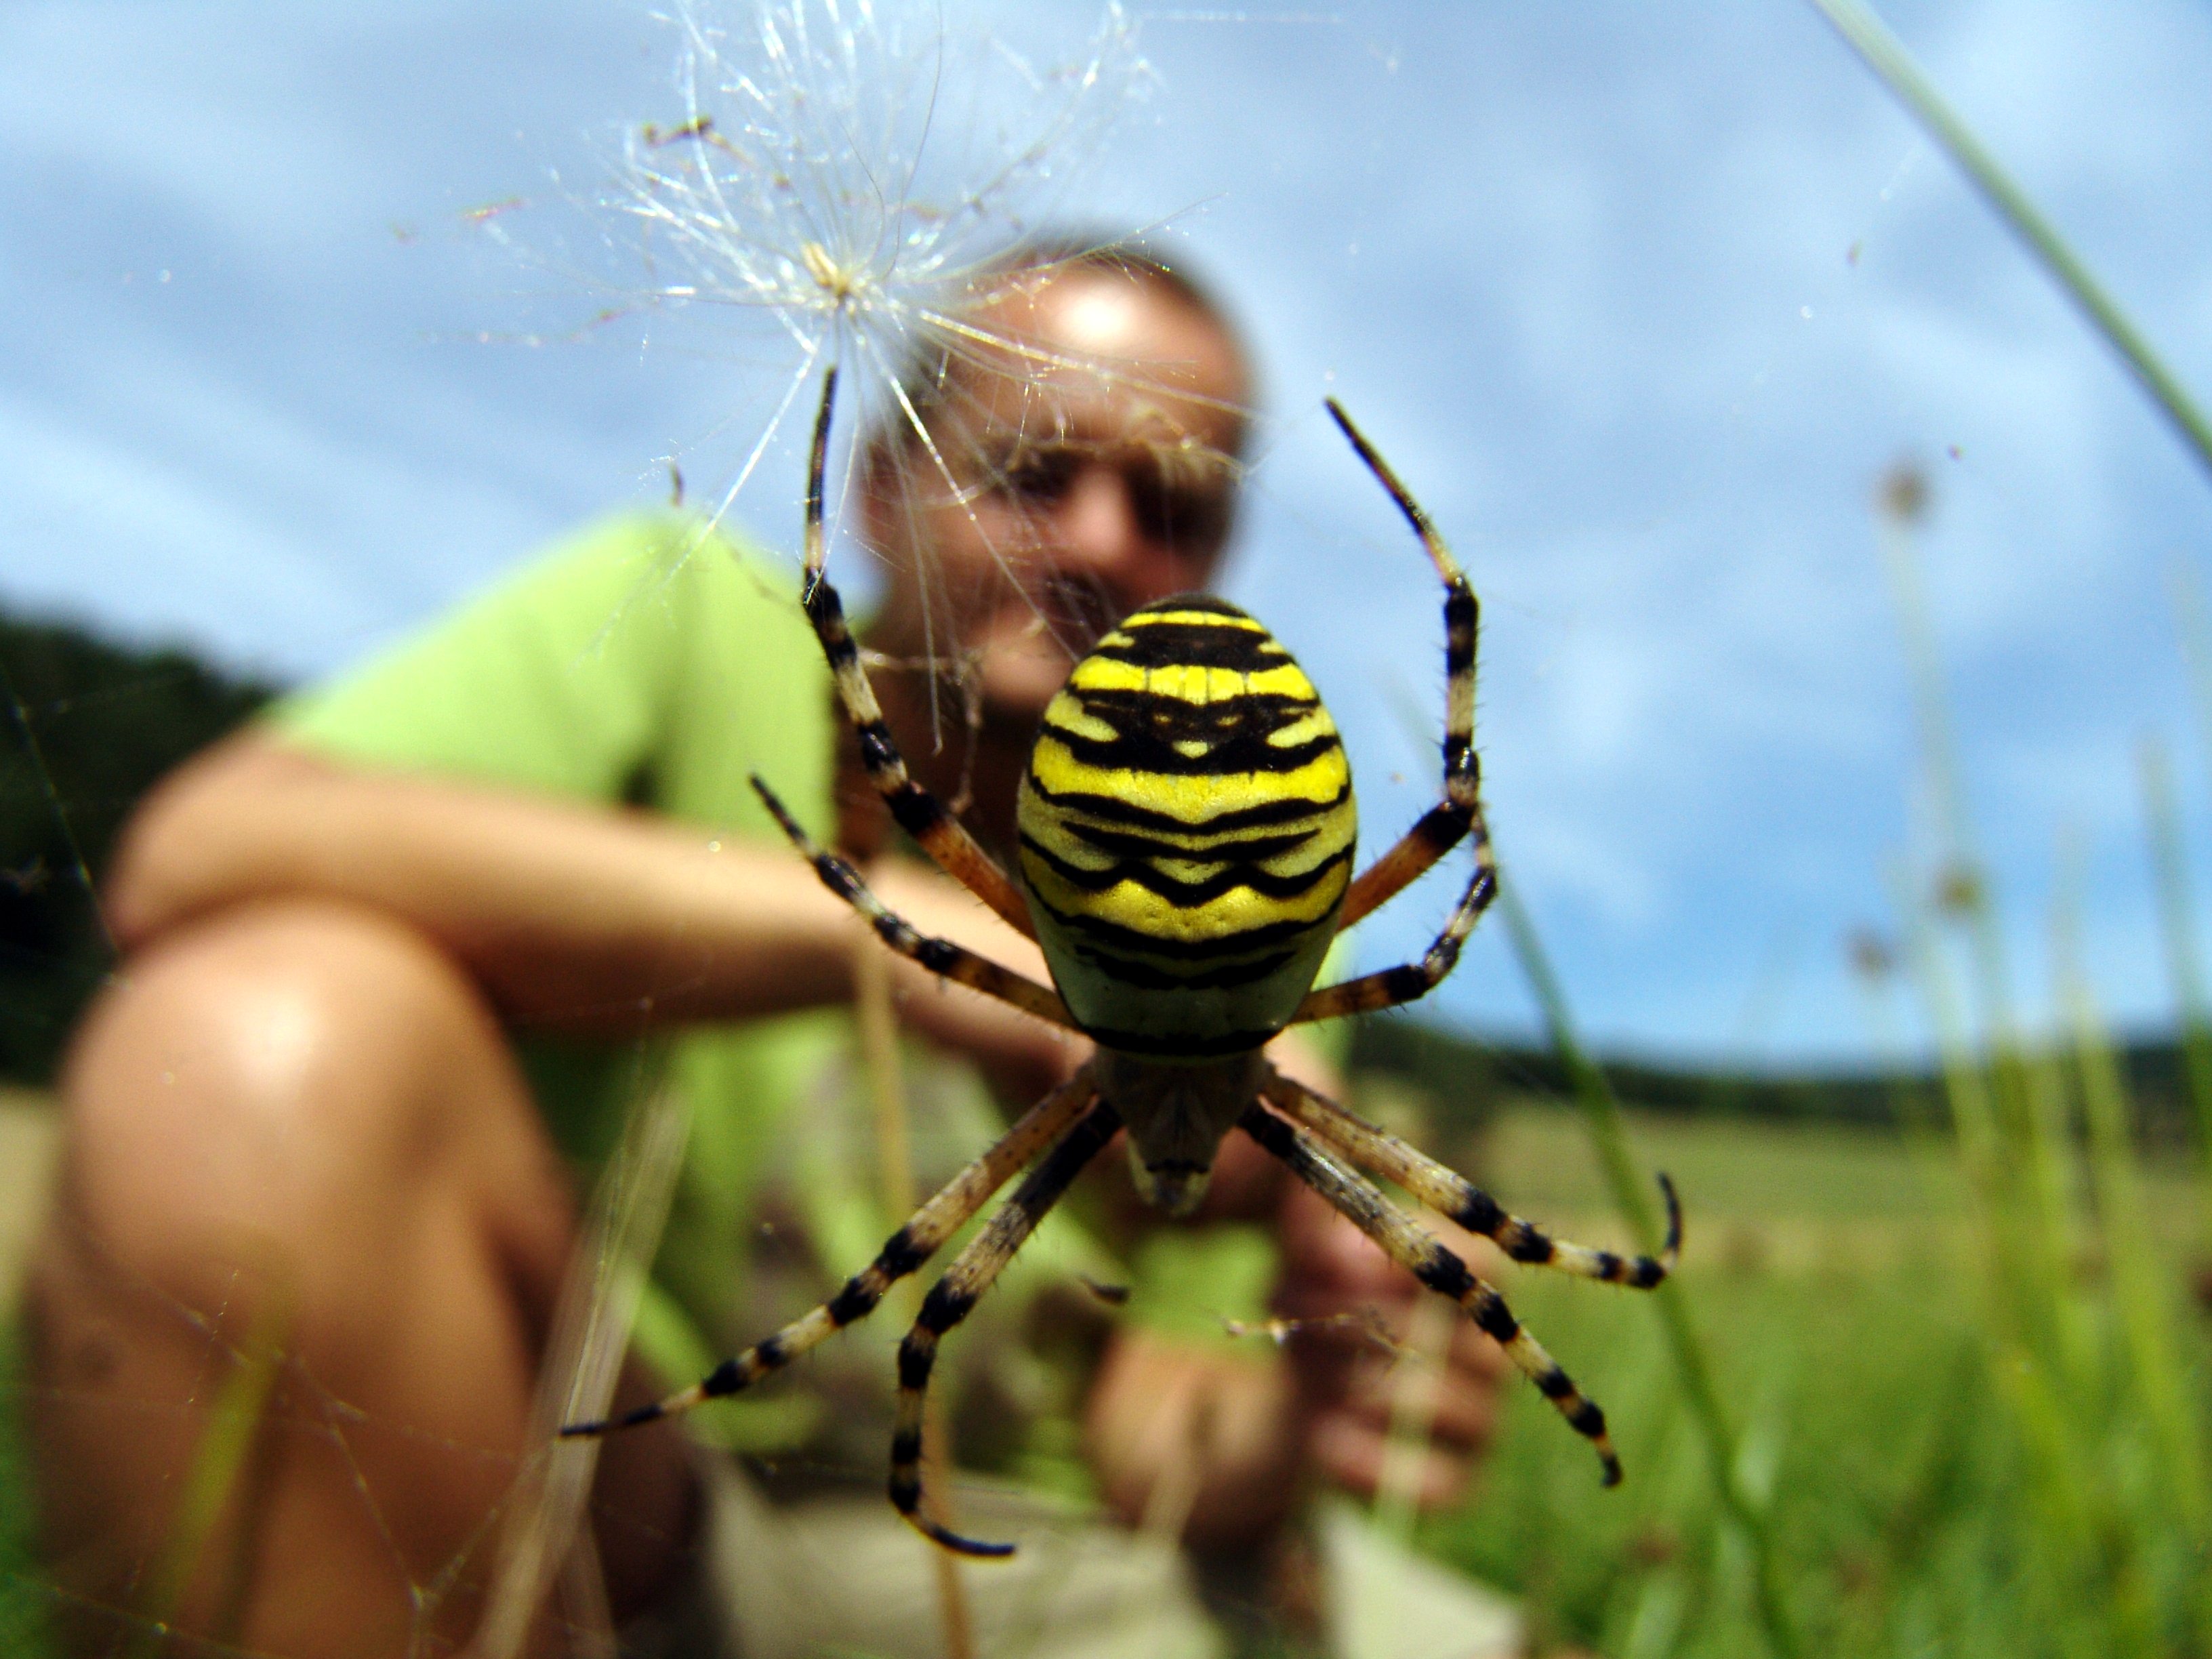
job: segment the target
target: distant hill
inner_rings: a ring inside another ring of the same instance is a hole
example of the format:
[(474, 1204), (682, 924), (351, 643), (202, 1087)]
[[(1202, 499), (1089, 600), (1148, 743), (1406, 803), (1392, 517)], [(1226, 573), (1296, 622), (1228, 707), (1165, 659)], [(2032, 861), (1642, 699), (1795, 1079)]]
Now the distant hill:
[[(1878, 1125), (1895, 1124), (1901, 1111), (1923, 1111), (1940, 1120), (1944, 1109), (1942, 1079), (1933, 1073), (1898, 1074), (1868, 1069), (1782, 1073), (1704, 1069), (1617, 1057), (1601, 1063), (1623, 1103), (1650, 1111)], [(1355, 1030), (1350, 1061), (1354, 1070), (1388, 1073), (1419, 1091), (1434, 1127), (1448, 1133), (1473, 1129), (1502, 1102), (1553, 1099), (1565, 1105), (1572, 1093), (1565, 1068), (1549, 1050), (1483, 1038), (1395, 1014), (1364, 1020)], [(2143, 1133), (2154, 1142), (2179, 1143), (2192, 1137), (2192, 1114), (2181, 1048), (2169, 1037), (2156, 1036), (2121, 1042), (2117, 1056)]]
[[(1480, 1103), (1512, 1097), (1567, 1097), (1572, 1093), (1565, 1068), (1548, 1048), (1492, 1040), (1401, 1015), (1366, 1019), (1356, 1028), (1351, 1053), (1353, 1068), (1391, 1072), (1423, 1092), (1440, 1115), (1455, 1119), (1480, 1109)], [(1719, 1072), (1618, 1058), (1604, 1061), (1604, 1069), (1623, 1102), (1647, 1109), (1679, 1113), (1717, 1112), (1771, 1119), (1816, 1118), (1874, 1123), (1893, 1121), (1898, 1087), (1931, 1087), (1933, 1079), (1903, 1079), (1872, 1071), (1796, 1074)]]
[(0, 1079), (33, 1085), (48, 1081), (70, 1026), (111, 967), (111, 953), (86, 881), (104, 874), (118, 830), (141, 794), (174, 763), (234, 727), (269, 697), (272, 688), (225, 675), (181, 650), (139, 651), (106, 643), (77, 628), (0, 617)]

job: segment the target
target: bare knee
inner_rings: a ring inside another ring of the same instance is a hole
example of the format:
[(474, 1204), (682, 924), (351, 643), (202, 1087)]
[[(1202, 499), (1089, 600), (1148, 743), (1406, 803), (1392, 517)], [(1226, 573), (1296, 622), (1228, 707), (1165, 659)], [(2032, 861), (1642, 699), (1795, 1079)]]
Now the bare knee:
[(551, 1177), (537, 1155), (523, 1086), (500, 1032), (471, 982), (434, 945), (397, 921), (359, 907), (304, 899), (244, 908), (178, 933), (127, 963), (82, 1027), (62, 1080), (69, 1114), (66, 1202), (76, 1220), (126, 1264), (161, 1279), (222, 1235), (295, 1248), (313, 1240), (368, 1242), (430, 1188), (493, 1175), (485, 1164), (514, 1159), (524, 1166), (499, 1172), (522, 1188)]
[[(281, 1350), (284, 1380), (262, 1428), (268, 1513), (249, 1523), (276, 1607), (311, 1559), (348, 1594), (323, 1596), (343, 1611), (356, 1589), (388, 1613), (406, 1604), (398, 1570), (439, 1560), (481, 1525), (521, 1443), (535, 1343), (517, 1255), (533, 1253), (538, 1280), (555, 1281), (568, 1237), (567, 1197), (501, 1031), (468, 980), (429, 943), (388, 917), (346, 905), (303, 901), (245, 908), (183, 931), (131, 960), (82, 1025), (63, 1077), (68, 1121), (63, 1193), (34, 1267), (30, 1310), (46, 1540), (99, 1596), (131, 1580), (158, 1541), (211, 1400), (239, 1370), (238, 1355)], [(360, 1411), (338, 1455), (315, 1401), (327, 1396)]]

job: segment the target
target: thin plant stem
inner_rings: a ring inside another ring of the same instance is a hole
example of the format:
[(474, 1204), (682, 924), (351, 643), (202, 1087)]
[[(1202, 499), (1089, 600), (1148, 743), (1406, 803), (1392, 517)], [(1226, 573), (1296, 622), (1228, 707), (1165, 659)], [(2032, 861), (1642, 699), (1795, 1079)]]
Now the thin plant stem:
[[(1882, 551), (1895, 593), (1921, 742), (1923, 787), (1933, 821), (1933, 878), (1907, 883), (1899, 901), (1944, 1071), (1970, 1195), (1988, 1373), (2024, 1478), (2006, 1516), (2021, 1561), (2026, 1624), (2068, 1654), (2163, 1652), (2153, 1553), (2173, 1529), (2168, 1498), (2147, 1510), (2114, 1486), (2112, 1458), (2142, 1421), (2170, 1480), (2185, 1480), (2198, 1455), (2185, 1405), (2151, 1397), (2172, 1380), (2165, 1322), (2156, 1314), (2154, 1276), (2139, 1255), (2114, 1262), (2114, 1287), (2082, 1271), (2100, 1218), (2137, 1210), (2125, 1105), (2114, 1068), (2100, 1069), (2076, 991), (2075, 1066), (2060, 1049), (2024, 1042), (2012, 1006), (2007, 955), (1994, 895), (1976, 847), (1913, 532), (1926, 507), (1925, 479), (1903, 465), (1886, 477), (1877, 500)], [(2123, 1224), (2102, 1233), (2117, 1257), (2134, 1249)], [(2087, 1147), (2075, 1129), (2077, 1097), (2087, 1113)], [(2062, 932), (2058, 957), (2070, 965), (2072, 943)]]
[[(917, 1203), (911, 1157), (910, 1119), (898, 1046), (889, 955), (872, 935), (856, 932), (854, 963), (855, 1008), (862, 1058), (873, 1109), (878, 1178), (885, 1208), (894, 1218), (904, 1218)], [(975, 1650), (972, 1615), (959, 1564), (950, 1552), (925, 1542), (932, 1559), (945, 1659), (973, 1659)], [(934, 1478), (926, 1484), (932, 1518), (944, 1525), (951, 1520), (940, 1509), (951, 1468), (948, 1440), (942, 1414), (940, 1389), (927, 1401), (923, 1425), (923, 1456)]]
[(1934, 1105), (1918, 1078), (1896, 1002), (1897, 979), (1902, 966), (1890, 944), (1869, 934), (1853, 946), (1854, 975), (1860, 986), (1862, 1011), (1878, 1075), (1886, 1078), (1893, 1116), (1913, 1155), (1931, 1198), (1942, 1189), (1942, 1174), (1946, 1169), (1936, 1133), (1938, 1121)]
[(2209, 609), (2202, 584), (2191, 561), (2178, 554), (2168, 564), (2169, 591), (2174, 608), (2179, 645), (2191, 688), (2199, 743), (2208, 761), (2212, 761), (2212, 609)]
[[(2018, 1047), (2012, 1016), (2008, 975), (1985, 873), (1973, 851), (1976, 841), (1964, 783), (1964, 768), (1945, 690), (1941, 654), (1917, 556), (1915, 527), (1926, 509), (1926, 483), (1917, 470), (1906, 465), (1892, 471), (1878, 491), (1877, 521), (1884, 565), (1898, 611), (1928, 795), (1940, 857), (1937, 881), (1942, 908), (1967, 922), (1968, 942), (1974, 957), (1984, 1036), (2000, 1058), (2016, 1054)], [(2000, 1064), (2000, 1086), (2010, 1086), (2014, 1099), (1998, 1103), (2000, 1109), (2024, 1107), (2024, 1092)]]
[(864, 1070), (869, 1088), (881, 1200), (893, 1224), (908, 1214), (917, 1203), (910, 1151), (909, 1117), (897, 1046), (889, 954), (871, 935), (857, 933), (854, 960), (855, 1015)]
[(1443, 1369), (1455, 1332), (1459, 1310), (1443, 1297), (1425, 1296), (1413, 1302), (1391, 1392), (1387, 1439), (1374, 1502), (1373, 1516), (1376, 1529), (1405, 1547), (1411, 1544), (1419, 1515), (1422, 1479), (1427, 1466), (1431, 1431), (1440, 1396)]
[[(2212, 1244), (2212, 1018), (2200, 972), (2194, 909), (2188, 887), (2181, 819), (2161, 750), (2145, 749), (2144, 782), (2160, 915), (2175, 993), (2203, 1176), (2198, 1187), (2205, 1241)], [(2212, 622), (2203, 588), (2191, 563), (2178, 556), (2170, 565), (2169, 579), (2180, 649), (2192, 692), (2199, 742), (2212, 773)]]
[[(1668, 1352), (1703, 1445), (1712, 1485), (1723, 1510), (1749, 1547), (1753, 1564), (1754, 1604), (1770, 1648), (1783, 1659), (1796, 1659), (1805, 1649), (1785, 1591), (1783, 1567), (1770, 1519), (1743, 1484), (1736, 1437), (1723, 1409), (1708, 1354), (1693, 1322), (1679, 1280), (1669, 1280), (1653, 1293)], [(1620, 1105), (1608, 1080), (1580, 1044), (1566, 999), (1528, 915), (1510, 880), (1500, 880), (1498, 903), (1515, 956), (1541, 1011), (1555, 1052), (1568, 1073), (1611, 1197), (1642, 1249), (1655, 1252), (1662, 1243), (1659, 1218), (1628, 1143)]]
[(1863, 0), (1811, 0), (1817, 9), (1961, 169), (2001, 217), (2112, 348), (2208, 471), (2212, 471), (2212, 426), (2160, 358), (2062, 237), (1939, 93), (1902, 43)]
[(2179, 815), (2165, 750), (2154, 739), (2146, 739), (2138, 751), (2160, 921), (2179, 1024), (2185, 1077), (2195, 1121), (2197, 1149), (2207, 1178), (2199, 1182), (2200, 1200), (2208, 1211), (2202, 1223), (2208, 1238), (2212, 1238), (2212, 1014), (2208, 1013), (2205, 989), (2200, 969), (2193, 901), (2190, 888)]
[[(1931, 611), (1922, 578), (1915, 532), (1927, 507), (1926, 480), (1909, 465), (1893, 469), (1876, 494), (1878, 538), (1899, 614), (1935, 843), (1935, 869), (1925, 891), (1908, 890), (1902, 905), (1914, 928), (1918, 977), (1931, 1001), (1962, 1156), (1978, 1193), (1990, 1291), (2009, 1300), (2010, 1335), (2063, 1363), (2076, 1382), (2094, 1368), (2095, 1338), (2068, 1271), (2075, 1255), (2072, 1160), (2065, 1081), (2051, 1065), (2032, 1063), (2015, 1021), (2006, 950), (1991, 882), (1978, 849)], [(1976, 1021), (1967, 1024), (1938, 935), (1937, 922), (1948, 924), (1962, 943)]]
[(568, 1267), (532, 1401), (529, 1443), (541, 1449), (526, 1460), (504, 1503), (488, 1601), (470, 1650), (478, 1659), (512, 1659), (527, 1650), (548, 1593), (559, 1592), (569, 1640), (583, 1651), (591, 1642), (612, 1650), (612, 1624), (598, 1617), (605, 1600), (586, 1510), (603, 1444), (598, 1438), (560, 1439), (560, 1425), (605, 1415), (617, 1384), (688, 1143), (690, 1123), (688, 1095), (665, 1077), (665, 1047), (647, 1042), (635, 1053), (621, 1141), (597, 1183), (581, 1237)]
[[(2001, 1200), (1998, 1125), (1986, 1074), (1976, 1061), (1962, 1000), (1948, 971), (1932, 921), (1910, 880), (1900, 880), (1899, 908), (1909, 965), (1923, 998), (1936, 1044), (1943, 1091), (1962, 1173), (1971, 1230), (1986, 1249), (1995, 1253), (1997, 1207)], [(1981, 1263), (1981, 1275), (1993, 1289), (1996, 1262)]]
[(2059, 972), (2073, 1033), (2075, 1058), (2081, 1072), (2089, 1142), (2089, 1167), (2135, 1387), (2160, 1443), (2160, 1474), (2167, 1485), (2172, 1508), (2192, 1540), (2203, 1540), (2212, 1514), (2206, 1492), (2201, 1432), (2188, 1392), (2180, 1383), (2186, 1372), (2175, 1342), (2168, 1272), (2146, 1224), (2146, 1200), (2136, 1153), (2134, 1116), (2109, 1037), (2081, 966), (2077, 921), (2070, 902), (2060, 910), (2057, 932)]
[(129, 1652), (149, 1656), (164, 1650), (164, 1638), (197, 1587), (215, 1583), (211, 1630), (217, 1642), (234, 1639), (252, 1580), (253, 1540), (264, 1518), (257, 1476), (269, 1407), (283, 1365), (283, 1346), (295, 1322), (289, 1278), (271, 1256), (269, 1271), (257, 1275), (258, 1306), (233, 1368), (216, 1392), (185, 1477), (178, 1511), (141, 1592), (144, 1618)]

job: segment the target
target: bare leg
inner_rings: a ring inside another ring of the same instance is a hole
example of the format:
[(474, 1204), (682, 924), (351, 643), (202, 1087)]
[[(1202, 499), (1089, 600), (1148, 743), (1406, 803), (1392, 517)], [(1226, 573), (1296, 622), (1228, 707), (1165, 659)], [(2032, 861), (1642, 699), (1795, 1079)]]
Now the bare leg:
[[(247, 1330), (265, 1315), (285, 1356), (255, 1449), (254, 1499), (225, 1513), (177, 1612), (183, 1631), (234, 1617), (231, 1639), (256, 1652), (353, 1656), (458, 1647), (474, 1626), (494, 1514), (523, 1454), (533, 1370), (574, 1225), (566, 1182), (499, 1029), (469, 981), (418, 936), (375, 911), (302, 900), (230, 913), (136, 957), (82, 1030), (64, 1084), (69, 1117), (64, 1198), (40, 1248), (32, 1299), (35, 1424), (46, 1540), (58, 1578), (88, 1608), (131, 1609), (142, 1573), (173, 1538), (177, 1495)], [(678, 1443), (644, 1436), (600, 1477), (605, 1507), (624, 1522), (599, 1540), (618, 1600), (635, 1604), (678, 1561), (691, 1498)], [(88, 1645), (105, 1651), (122, 1624), (88, 1613)]]

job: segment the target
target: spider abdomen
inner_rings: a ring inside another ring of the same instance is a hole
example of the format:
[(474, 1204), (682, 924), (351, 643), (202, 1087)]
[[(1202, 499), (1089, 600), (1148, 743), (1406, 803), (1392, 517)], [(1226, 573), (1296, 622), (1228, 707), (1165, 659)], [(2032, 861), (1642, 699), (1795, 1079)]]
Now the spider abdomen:
[(1046, 711), (1022, 786), (1018, 814), (1021, 868), (1038, 938), (1073, 1018), (1109, 1048), (1166, 1059), (1194, 1060), (1257, 1048), (1286, 1022), (1319, 972), (1350, 878), (1357, 823), (1348, 763), (1333, 722), (1305, 674), (1265, 628), (1235, 606), (1209, 596), (1180, 595), (1133, 612), (1077, 666)]

